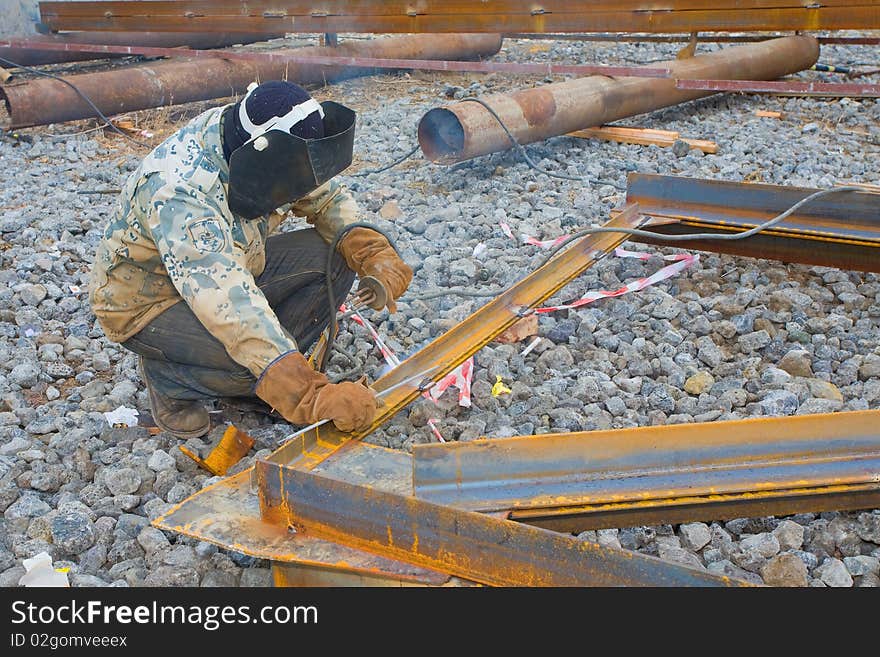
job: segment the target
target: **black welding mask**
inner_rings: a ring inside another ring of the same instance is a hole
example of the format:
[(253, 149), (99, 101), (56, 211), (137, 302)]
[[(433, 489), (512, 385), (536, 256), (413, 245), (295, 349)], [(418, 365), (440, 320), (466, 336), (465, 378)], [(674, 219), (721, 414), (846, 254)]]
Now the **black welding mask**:
[[(331, 101), (319, 103), (312, 98), (295, 106), (284, 116), (274, 117), (259, 126), (251, 124), (244, 109), (246, 103), (242, 102), (239, 118), (252, 137), (232, 153), (229, 160), (229, 174), (228, 203), (232, 212), (247, 219), (253, 219), (300, 199), (346, 169), (352, 162), (356, 113), (349, 108)], [(290, 133), (291, 127), (313, 112), (319, 112), (324, 126), (324, 138), (305, 139)]]

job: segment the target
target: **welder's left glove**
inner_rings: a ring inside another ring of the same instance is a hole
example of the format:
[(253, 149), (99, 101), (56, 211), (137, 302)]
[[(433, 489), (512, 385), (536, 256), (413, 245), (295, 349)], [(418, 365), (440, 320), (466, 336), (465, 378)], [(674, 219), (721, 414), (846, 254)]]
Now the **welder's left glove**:
[(350, 268), (360, 277), (371, 276), (379, 280), (388, 292), (387, 306), (390, 312), (396, 312), (397, 307), (394, 301), (402, 295), (412, 280), (413, 271), (400, 257), (385, 237), (377, 232), (366, 228), (356, 227), (343, 237), (337, 248)]

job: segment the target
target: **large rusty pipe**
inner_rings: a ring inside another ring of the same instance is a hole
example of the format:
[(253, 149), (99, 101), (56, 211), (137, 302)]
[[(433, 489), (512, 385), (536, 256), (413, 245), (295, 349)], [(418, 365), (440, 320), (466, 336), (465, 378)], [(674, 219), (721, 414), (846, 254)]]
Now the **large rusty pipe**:
[[(166, 61), (101, 72), (66, 77), (106, 115), (230, 96), (244, 91), (249, 83), (256, 80), (287, 79), (302, 84), (324, 83), (372, 73), (374, 69), (269, 61), (233, 61), (201, 58), (178, 61)], [(499, 35), (480, 34), (442, 35), (438, 34), (383, 38), (365, 41), (351, 41), (335, 47), (309, 47), (283, 51), (295, 55), (444, 60), (451, 59), (474, 59), (494, 55), (500, 49), (502, 40)], [(0, 92), (9, 114), (9, 127), (18, 128), (94, 117), (94, 111), (67, 85), (52, 79), (39, 79), (0, 87)]]
[[(749, 45), (726, 48), (718, 52), (655, 65), (670, 69), (671, 78), (644, 78), (593, 76), (519, 91), (512, 94), (489, 95), (482, 98), (498, 115), (520, 144), (530, 143), (711, 95), (709, 91), (678, 90), (675, 78), (771, 80), (809, 68), (818, 60), (819, 42), (810, 36), (792, 36)], [(426, 157), (434, 162), (448, 164), (511, 148), (511, 141), (499, 123), (486, 108), (475, 102), (465, 102), (428, 111), (420, 122), (418, 132), (420, 145)]]
[[(28, 41), (53, 45), (62, 44), (83, 44), (160, 47), (186, 47), (192, 49), (205, 49), (226, 47), (238, 44), (247, 44), (284, 36), (283, 34), (223, 33), (138, 32), (69, 32), (60, 34), (42, 35), (29, 35), (25, 37)], [(0, 57), (28, 66), (111, 58), (124, 56), (120, 55), (54, 50), (42, 50), (36, 45), (32, 47), (0, 47)]]

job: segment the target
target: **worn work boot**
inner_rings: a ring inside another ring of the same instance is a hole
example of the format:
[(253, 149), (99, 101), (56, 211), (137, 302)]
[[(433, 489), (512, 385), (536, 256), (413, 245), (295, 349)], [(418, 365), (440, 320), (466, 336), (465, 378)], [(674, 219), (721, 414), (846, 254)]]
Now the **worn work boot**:
[(152, 414), (154, 421), (159, 428), (181, 439), (197, 438), (206, 434), (210, 429), (210, 416), (202, 403), (196, 400), (181, 400), (171, 398), (161, 392), (160, 387), (148, 376), (143, 357), (139, 357), (139, 372), (146, 385), (149, 394)]

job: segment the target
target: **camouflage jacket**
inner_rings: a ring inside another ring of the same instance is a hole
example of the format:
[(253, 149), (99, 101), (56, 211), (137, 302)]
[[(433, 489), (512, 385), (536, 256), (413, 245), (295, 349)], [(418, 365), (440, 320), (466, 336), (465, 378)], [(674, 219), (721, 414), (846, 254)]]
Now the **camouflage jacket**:
[[(223, 344), (231, 358), (259, 376), (276, 357), (297, 347), (293, 338), (281, 325), (254, 280), (265, 268), (265, 239), (285, 218), (278, 212), (249, 221), (233, 214), (227, 205), (228, 166), (223, 155), (220, 132), (221, 107), (204, 112), (153, 150), (124, 184), (114, 215), (98, 248), (92, 270), (89, 295), (92, 308), (108, 338), (121, 343), (139, 332), (156, 316), (183, 299), (208, 331)], [(358, 206), (339, 184), (332, 180), (288, 207), (294, 215), (305, 217), (329, 243), (341, 227), (358, 220)]]

